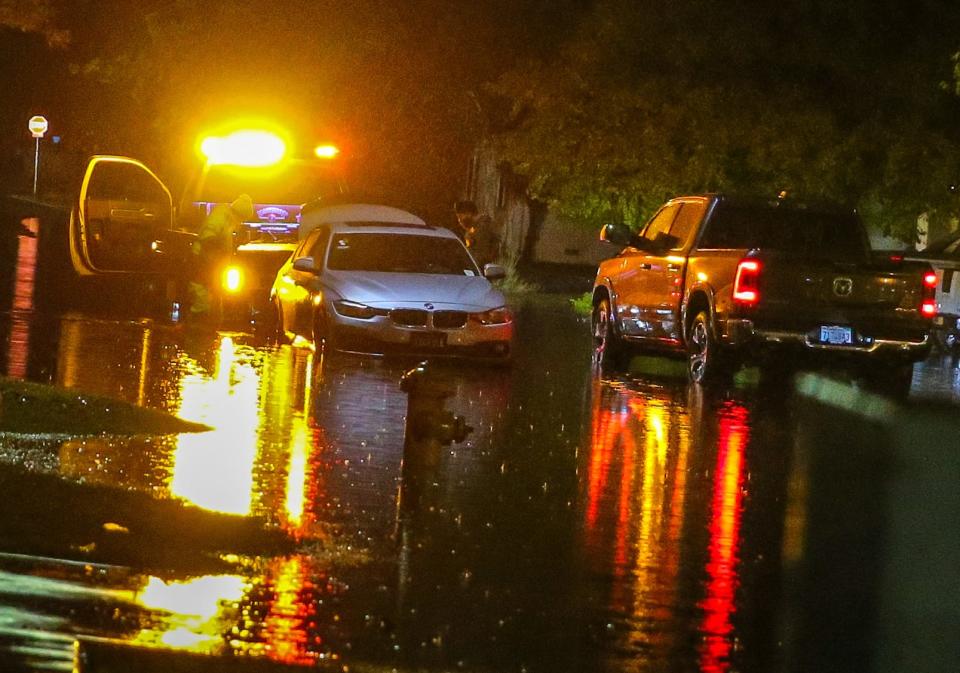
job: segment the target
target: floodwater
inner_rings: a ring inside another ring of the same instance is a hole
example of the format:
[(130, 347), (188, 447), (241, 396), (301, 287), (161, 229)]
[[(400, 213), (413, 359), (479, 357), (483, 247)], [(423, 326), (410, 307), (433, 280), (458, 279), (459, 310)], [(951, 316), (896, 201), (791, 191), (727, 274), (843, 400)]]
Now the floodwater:
[[(167, 670), (177, 670), (177, 655), (202, 654), (338, 670), (570, 672), (863, 670), (884, 627), (875, 607), (885, 519), (872, 508), (874, 488), (836, 480), (836, 466), (823, 466), (825, 436), (876, 445), (877, 421), (824, 417), (829, 411), (749, 383), (716, 392), (688, 385), (669, 362), (660, 374), (602, 377), (591, 370), (589, 330), (560, 298), (541, 298), (522, 307), (516, 361), (509, 369), (431, 363), (449, 411), (473, 429), (464, 441), (443, 446), (405, 436), (408, 398), (398, 379), (413, 364), (355, 357), (323, 358), (304, 347), (265, 345), (244, 334), (203, 332), (149, 323), (16, 317), (3, 323), (6, 373), (158, 408), (213, 427), (210, 432), (154, 437), (0, 435), (0, 670), (111, 670), (109, 662), (162, 648), (174, 651)], [(956, 369), (939, 360), (917, 370), (914, 389), (954, 400)], [(837, 542), (837, 523), (854, 504), (861, 508), (848, 525), (858, 533)], [(860, 461), (859, 475), (883, 469)], [(854, 581), (845, 572), (860, 562), (862, 572)]]

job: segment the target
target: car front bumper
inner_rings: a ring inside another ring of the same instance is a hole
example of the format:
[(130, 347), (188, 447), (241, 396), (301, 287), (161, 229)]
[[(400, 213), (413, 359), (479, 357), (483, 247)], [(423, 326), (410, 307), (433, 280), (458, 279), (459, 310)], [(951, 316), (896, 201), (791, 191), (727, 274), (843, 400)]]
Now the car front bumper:
[(405, 326), (396, 324), (389, 316), (379, 316), (369, 319), (355, 319), (336, 314), (331, 321), (334, 348), (338, 350), (364, 353), (488, 358), (495, 359), (508, 359), (511, 353), (514, 330), (514, 322), (492, 325), (484, 325), (469, 321), (462, 328), (439, 329), (428, 326)]

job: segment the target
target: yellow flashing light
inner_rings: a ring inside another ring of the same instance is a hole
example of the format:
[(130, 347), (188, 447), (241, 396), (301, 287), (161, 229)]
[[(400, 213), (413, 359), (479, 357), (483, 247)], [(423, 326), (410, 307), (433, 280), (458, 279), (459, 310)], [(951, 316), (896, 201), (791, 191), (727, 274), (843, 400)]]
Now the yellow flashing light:
[(315, 148), (314, 153), (318, 158), (327, 159), (334, 159), (340, 152), (339, 148), (333, 145), (320, 145)]
[(236, 266), (230, 266), (225, 271), (223, 277), (223, 286), (225, 290), (231, 293), (236, 293), (241, 289), (243, 282), (243, 274), (242, 269)]
[(201, 142), (200, 149), (209, 164), (251, 167), (264, 167), (279, 163), (286, 153), (286, 143), (278, 136), (272, 132), (253, 130), (240, 130), (225, 136), (209, 136)]

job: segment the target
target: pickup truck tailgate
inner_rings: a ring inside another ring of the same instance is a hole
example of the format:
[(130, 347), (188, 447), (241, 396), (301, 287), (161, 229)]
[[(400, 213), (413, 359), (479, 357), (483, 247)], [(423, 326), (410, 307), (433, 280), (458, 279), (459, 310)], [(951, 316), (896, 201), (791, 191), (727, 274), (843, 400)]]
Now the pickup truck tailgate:
[(765, 329), (775, 329), (807, 331), (823, 324), (849, 325), (876, 338), (909, 338), (925, 329), (926, 325), (920, 311), (923, 300), (923, 277), (926, 266), (911, 264), (852, 264), (824, 261), (805, 261), (772, 258), (764, 260), (760, 280), (761, 300), (757, 307), (756, 322)]

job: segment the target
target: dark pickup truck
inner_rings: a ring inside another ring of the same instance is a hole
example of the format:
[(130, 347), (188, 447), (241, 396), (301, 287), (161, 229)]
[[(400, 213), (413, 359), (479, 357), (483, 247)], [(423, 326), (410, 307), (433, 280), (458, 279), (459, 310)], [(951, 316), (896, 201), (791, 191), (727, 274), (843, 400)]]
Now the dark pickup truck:
[(872, 253), (863, 225), (853, 211), (796, 206), (782, 200), (769, 203), (711, 195), (674, 198), (663, 206), (638, 234), (624, 225), (606, 225), (600, 238), (623, 247), (618, 255), (601, 263), (594, 285), (592, 324), (598, 364), (621, 366), (632, 351), (672, 351), (686, 354), (690, 379), (698, 383), (729, 378), (742, 364), (755, 363), (769, 369), (788, 370), (800, 366), (844, 366), (890, 392), (904, 394), (909, 390), (913, 364), (929, 354), (931, 321), (935, 313), (936, 277), (929, 265)]

